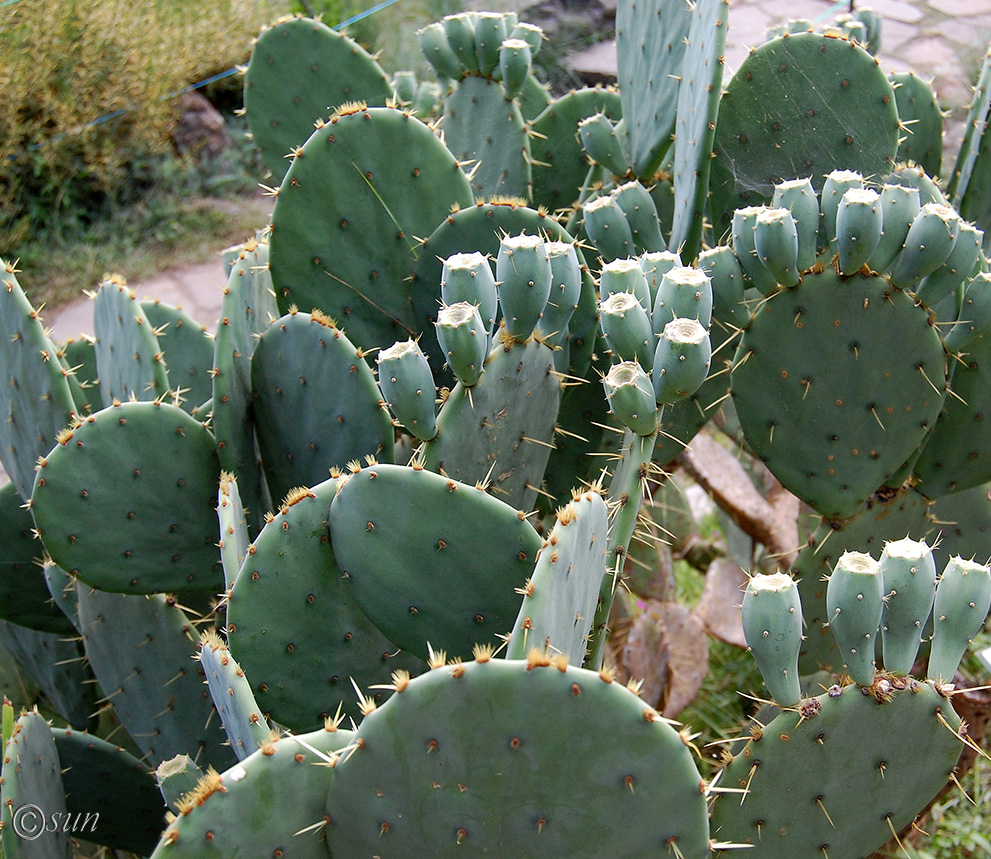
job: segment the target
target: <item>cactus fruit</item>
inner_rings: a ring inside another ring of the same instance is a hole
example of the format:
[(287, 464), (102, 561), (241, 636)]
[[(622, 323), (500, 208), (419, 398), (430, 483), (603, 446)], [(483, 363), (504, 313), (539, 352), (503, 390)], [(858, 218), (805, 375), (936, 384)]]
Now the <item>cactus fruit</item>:
[(435, 437), (437, 432), (434, 398), (436, 390), (427, 358), (414, 340), (406, 340), (379, 352), (376, 358), (378, 369), (378, 383), (384, 399), (400, 424), (417, 438), (426, 441)]
[(982, 629), (991, 604), (991, 568), (976, 562), (952, 557), (938, 579), (933, 610), (934, 628), (927, 675), (936, 682), (952, 683), (956, 668), (971, 639)]
[(748, 645), (760, 669), (766, 685), (773, 699), (782, 707), (794, 707), (802, 697), (798, 667), (798, 661), (802, 638), (802, 610), (797, 584), (789, 576), (781, 574), (768, 575), (756, 575), (750, 578), (743, 598), (742, 609), (743, 627)]
[(867, 554), (856, 552), (845, 552), (839, 559), (830, 577), (827, 589), (827, 602), (828, 626), (839, 643), (846, 673), (861, 687), (870, 687), (874, 683), (876, 639), (882, 617), (884, 590), (882, 571), (877, 561)]
[(653, 363), (653, 378), (654, 392), (658, 403), (674, 403), (692, 394), (700, 387), (709, 371), (711, 359), (711, 346), (707, 329), (696, 319), (683, 319), (679, 318), (665, 324), (658, 340)]
[(881, 628), (884, 669), (889, 672), (902, 675), (910, 674), (920, 647), (925, 626), (932, 610), (936, 585), (936, 566), (932, 551), (925, 542), (905, 538), (886, 543), (879, 562), (884, 591), (884, 600)]
[(658, 412), (656, 399), (650, 378), (637, 361), (624, 361), (613, 365), (603, 379), (603, 385), (611, 412), (620, 423), (639, 436), (650, 436), (656, 432)]

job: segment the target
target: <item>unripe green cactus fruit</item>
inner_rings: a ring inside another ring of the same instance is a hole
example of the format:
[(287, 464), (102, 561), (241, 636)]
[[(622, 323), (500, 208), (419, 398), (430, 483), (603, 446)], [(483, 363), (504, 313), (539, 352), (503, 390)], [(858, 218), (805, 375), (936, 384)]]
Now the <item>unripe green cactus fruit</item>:
[(743, 627), (747, 643), (759, 667), (766, 686), (774, 701), (783, 708), (795, 706), (802, 697), (798, 669), (798, 660), (802, 639), (802, 612), (798, 589), (794, 580), (783, 574), (763, 575), (759, 574), (751, 577), (743, 597), (742, 610)]
[(463, 75), (463, 69), (457, 55), (451, 46), (446, 34), (444, 26), (441, 22), (434, 22), (418, 30), (416, 34), (422, 52), (439, 77), (457, 81)]
[(479, 73), (486, 78), (492, 76), (500, 63), (500, 47), (508, 36), (506, 18), (504, 14), (495, 12), (479, 12), (475, 18), (475, 28), (474, 32), (476, 57)]
[(881, 190), (879, 202), (882, 212), (883, 231), (877, 245), (868, 262), (871, 268), (877, 271), (884, 271), (889, 267), (901, 249), (908, 234), (909, 229), (921, 206), (918, 189), (899, 184), (884, 184)]
[(626, 217), (631, 229), (634, 243), (638, 253), (663, 251), (666, 246), (661, 233), (656, 206), (653, 199), (647, 189), (637, 181), (633, 180), (622, 185), (612, 191), (611, 195)]
[(682, 266), (682, 259), (678, 253), (670, 251), (662, 251), (658, 252), (647, 252), (639, 256), (638, 260), (641, 268), (647, 279), (650, 297), (649, 307), (653, 307), (659, 285), (664, 274), (673, 268)]
[(426, 441), (434, 437), (437, 431), (434, 399), (436, 390), (427, 358), (414, 340), (406, 340), (378, 353), (376, 360), (378, 367), (378, 383), (384, 398), (399, 422), (417, 438)]
[(602, 301), (606, 301), (610, 295), (617, 293), (633, 293), (646, 311), (650, 312), (652, 305), (650, 298), (650, 292), (646, 277), (639, 263), (634, 258), (614, 259), (603, 265), (600, 275), (599, 291)]
[(776, 208), (784, 208), (790, 211), (795, 222), (798, 239), (798, 249), (797, 265), (800, 271), (806, 271), (815, 264), (819, 232), (820, 218), (819, 202), (810, 177), (788, 180), (775, 185), (771, 205)]
[(502, 238), (496, 262), (496, 279), (498, 283), (499, 298), (507, 333), (516, 340), (526, 340), (531, 334), (550, 295), (551, 281), (551, 268), (543, 238), (531, 235)]
[(652, 322), (655, 334), (660, 334), (666, 324), (676, 318), (689, 319), (697, 319), (703, 327), (708, 328), (711, 323), (713, 300), (711, 280), (701, 268), (679, 266), (671, 269), (662, 276), (653, 305)]
[(642, 367), (635, 361), (626, 361), (612, 366), (609, 372), (603, 379), (603, 384), (611, 411), (621, 423), (638, 435), (645, 436), (653, 434), (656, 429), (657, 413), (656, 400), (650, 380)]
[(603, 195), (586, 202), (582, 206), (583, 221), (586, 233), (605, 262), (636, 256), (636, 248), (629, 222), (613, 197), (609, 195)]
[(755, 239), (755, 229), (758, 216), (766, 207), (747, 207), (735, 210), (732, 221), (732, 244), (738, 260), (744, 272), (750, 280), (752, 286), (756, 287), (762, 294), (768, 295), (778, 289), (778, 282), (774, 274), (765, 267), (756, 248)]
[(689, 396), (699, 388), (708, 374), (711, 358), (711, 344), (707, 330), (696, 319), (675, 319), (665, 325), (657, 344), (653, 365), (653, 386), (657, 404), (670, 404)]
[(461, 301), (477, 305), (483, 322), (487, 325), (490, 336), (493, 332), (498, 309), (498, 294), (494, 275), (490, 264), (486, 256), (479, 252), (455, 254), (444, 260), (441, 278), (441, 297), (444, 304), (451, 305)]
[(920, 280), (938, 269), (950, 254), (959, 234), (960, 218), (956, 211), (946, 206), (935, 203), (926, 203), (915, 217), (905, 239), (902, 249), (894, 261), (890, 274), (892, 284), (903, 289), (913, 288)]
[(529, 43), (521, 39), (513, 39), (502, 41), (499, 53), (499, 67), (501, 72), (503, 89), (506, 98), (511, 99), (518, 96), (531, 71), (532, 57)]
[(582, 286), (582, 271), (573, 243), (555, 241), (546, 243), (546, 250), (551, 269), (551, 289), (548, 299), (537, 326), (543, 337), (548, 340), (549, 345), (558, 345), (567, 342), (569, 323), (579, 304)]
[(938, 581), (933, 609), (934, 629), (927, 676), (937, 682), (950, 683), (969, 642), (983, 626), (991, 604), (991, 569), (985, 565), (955, 557), (950, 559)]
[(836, 238), (836, 219), (841, 200), (846, 192), (851, 189), (862, 189), (864, 185), (862, 174), (856, 171), (848, 170), (834, 170), (827, 176), (822, 189), (820, 207), (822, 216), (821, 227), (824, 240), (823, 244), (834, 245)]
[(613, 122), (601, 112), (579, 121), (578, 128), (582, 143), (590, 159), (615, 175), (624, 176), (629, 168), (629, 157), (624, 150), (621, 136)]
[(840, 272), (849, 276), (860, 270), (874, 252), (882, 234), (883, 215), (877, 192), (871, 189), (862, 189), (850, 188), (841, 199), (836, 214), (836, 240)]
[(847, 672), (859, 686), (870, 687), (874, 681), (876, 636), (880, 625), (883, 607), (884, 586), (879, 564), (869, 555), (857, 552), (845, 552), (839, 559), (829, 579), (827, 590), (827, 602), (828, 624), (839, 645)]
[(436, 326), (437, 337), (450, 369), (462, 384), (469, 387), (475, 384), (482, 375), (484, 362), (488, 349), (488, 336), (477, 306), (464, 302), (459, 302), (453, 305), (443, 307), (438, 311)]
[(651, 369), (656, 345), (650, 317), (633, 293), (618, 292), (610, 295), (600, 305), (600, 322), (604, 336), (615, 360), (622, 361), (637, 361), (647, 372)]
[(886, 543), (879, 562), (884, 588), (884, 606), (881, 624), (883, 663), (886, 671), (906, 675), (911, 673), (920, 645), (923, 630), (932, 610), (936, 585), (936, 567), (931, 548), (924, 542), (906, 538)]
[(798, 266), (798, 235), (795, 221), (789, 210), (782, 208), (766, 208), (757, 213), (754, 224), (754, 247), (758, 258), (773, 276), (776, 282), (785, 287), (795, 286), (799, 281), (801, 276)]

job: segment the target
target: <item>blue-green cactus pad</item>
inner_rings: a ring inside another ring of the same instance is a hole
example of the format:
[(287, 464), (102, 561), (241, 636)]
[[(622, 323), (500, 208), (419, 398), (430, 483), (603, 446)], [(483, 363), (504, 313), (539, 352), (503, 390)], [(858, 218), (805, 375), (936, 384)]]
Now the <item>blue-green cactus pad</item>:
[(283, 499), (294, 487), (314, 485), (328, 479), (330, 467), (343, 467), (350, 461), (368, 455), (391, 459), (394, 438), (391, 417), (381, 403), (381, 395), (373, 374), (362, 354), (341, 330), (321, 313), (310, 314), (293, 311), (272, 323), (260, 338), (252, 358), (251, 373), (255, 427), (269, 490), (274, 501)]
[(742, 337), (731, 379), (734, 402), (748, 444), (786, 487), (828, 518), (839, 519), (852, 516), (919, 446), (939, 414), (945, 396), (947, 361), (941, 340), (925, 309), (881, 277), (842, 279), (829, 265), (819, 274), (808, 274), (795, 289), (781, 290), (763, 304)]
[(455, 656), (468, 657), (476, 643), (492, 644), (496, 635), (510, 632), (522, 599), (514, 588), (521, 588), (533, 569), (541, 539), (522, 513), (479, 489), (420, 468), (375, 464), (350, 475), (341, 486), (330, 508), (331, 539), (337, 563), (350, 585), (357, 604), (386, 636), (409, 652), (427, 658), (430, 646)]
[(224, 742), (225, 738), (195, 656), (194, 632), (191, 621), (175, 600), (161, 595), (139, 596), (106, 593), (80, 585), (78, 589), (81, 631), (88, 660), (105, 695), (112, 702), (115, 713), (142, 752), (145, 759), (153, 765), (185, 752), (200, 764), (227, 767), (235, 758)]
[[(456, 206), (469, 206), (474, 200), (467, 179), (455, 159), (430, 129), (411, 114), (388, 108), (371, 108), (334, 116), (311, 136), (288, 170), (272, 215), (271, 272), (281, 313), (293, 305), (305, 310), (317, 307), (345, 328), (354, 342), (365, 349), (380, 348), (423, 331), (415, 319), (410, 299), (415, 287), (409, 280), (423, 254), (418, 243)], [(428, 286), (433, 296), (439, 288), (439, 279)]]
[(378, 855), (386, 859), (476, 856), (590, 856), (631, 857), (676, 855), (689, 859), (709, 857), (704, 787), (689, 748), (675, 730), (634, 694), (604, 675), (548, 660), (493, 660), (440, 667), (412, 681), (363, 721), (357, 733), (354, 753), (339, 760), (327, 802), (327, 841), (334, 856)]
[(381, 107), (392, 95), (392, 88), (384, 71), (362, 46), (318, 20), (290, 17), (261, 32), (254, 46), (245, 76), (244, 101), (247, 119), (254, 139), (268, 168), (279, 182), (287, 170), (291, 151), (304, 143), (313, 131), (314, 123), (345, 102), (361, 101)]
[(506, 504), (528, 511), (532, 509), (551, 450), (562, 388), (554, 367), (554, 354), (545, 346), (532, 340), (524, 344), (508, 342), (496, 344), (485, 363), (485, 371), (477, 384), (468, 389), (459, 383), (450, 393), (437, 418), (437, 436), (425, 445), (424, 464), (431, 470), (467, 484), (489, 480), (492, 492)]
[(0, 781), (0, 822), (4, 829), (3, 846), (6, 859), (71, 859), (73, 853), (68, 833), (58, 827), (50, 828), (50, 820), (62, 821), (67, 811), (58, 752), (48, 723), (35, 711), (21, 716), (14, 724), (14, 731), (4, 748), (2, 774)]
[(214, 354), (214, 338), (205, 327), (180, 308), (168, 305), (156, 300), (140, 301), (141, 307), (150, 323), (158, 333), (159, 343), (164, 353), (171, 386), (179, 389), (182, 403), (188, 411), (201, 405), (213, 396), (211, 370)]
[[(893, 689), (885, 695), (864, 694), (855, 686), (844, 687), (838, 698), (825, 694), (815, 699), (821, 709), (805, 704), (809, 715), (803, 716), (793, 710), (783, 712), (761, 730), (762, 737), (751, 741), (725, 770), (719, 783), (723, 788), (749, 788), (748, 794), (731, 793), (719, 794), (713, 807), (711, 826), (716, 841), (753, 845), (746, 853), (755, 859), (819, 859), (827, 854), (831, 857), (867, 856), (908, 825), (945, 784), (960, 755), (962, 741), (953, 734), (960, 722), (948, 700), (941, 697), (931, 685), (903, 677), (904, 690)], [(951, 728), (940, 723), (938, 712)]]
[(55, 443), (57, 433), (72, 421), (76, 408), (64, 368), (56, 358), (56, 348), (45, 332), (44, 325), (18, 284), (14, 267), (0, 260), (0, 375), (4, 380), (0, 402), (0, 461), (24, 500), (30, 499), (34, 478), (34, 470), (37, 459), (48, 452)]
[(311, 729), (340, 708), (344, 715), (357, 719), (360, 715), (350, 681), (352, 677), (364, 687), (387, 682), (392, 671), (400, 668), (416, 672), (422, 663), (397, 651), (397, 647), (377, 630), (356, 605), (336, 560), (330, 541), (329, 510), (338, 481), (329, 480), (296, 494), (266, 525), (252, 545), (233, 588), (227, 610), (229, 644), (253, 688), (259, 706), (276, 721), (297, 730)]
[(530, 144), (525, 121), (515, 100), (506, 99), (501, 85), (489, 79), (476, 76), (467, 76), (445, 100), (441, 126), (447, 146), (470, 176), (471, 188), (476, 197), (510, 196), (530, 198)]
[(578, 124), (582, 119), (602, 112), (614, 123), (621, 119), (622, 109), (619, 93), (613, 90), (595, 87), (572, 91), (551, 102), (534, 121), (532, 127), (533, 136), (530, 142), (532, 156), (533, 200), (535, 205), (541, 205), (553, 212), (569, 208), (576, 203), (590, 166), (578, 136)]
[(96, 359), (102, 403), (106, 407), (117, 401), (125, 402), (131, 399), (149, 401), (165, 397), (170, 385), (163, 352), (153, 327), (136, 296), (119, 277), (113, 276), (101, 283), (95, 297), (93, 314)]
[(292, 859), (331, 859), (322, 831), (324, 824), (324, 798), (335, 775), (335, 769), (330, 765), (336, 752), (347, 747), (352, 735), (350, 731), (322, 729), (305, 735), (275, 737), (260, 750), (224, 772), (205, 774), (197, 787), (181, 804), (182, 811), (169, 826), (152, 855), (153, 859), (227, 859), (250, 856)]
[(94, 587), (121, 593), (183, 592), (215, 588), (222, 579), (215, 508), (219, 471), (213, 437), (208, 430), (178, 407), (166, 404), (134, 402), (114, 405), (86, 418), (74, 431), (64, 434), (38, 470), (30, 509), (47, 552), (58, 565)]
[(885, 175), (894, 160), (900, 134), (893, 90), (876, 59), (852, 41), (808, 32), (776, 38), (753, 50), (727, 85), (720, 104), (714, 149), (718, 156), (711, 173), (712, 213), (717, 224), (737, 207), (770, 202), (775, 182), (811, 176), (814, 185), (819, 191), (826, 175), (836, 168), (854, 170), (866, 176)]

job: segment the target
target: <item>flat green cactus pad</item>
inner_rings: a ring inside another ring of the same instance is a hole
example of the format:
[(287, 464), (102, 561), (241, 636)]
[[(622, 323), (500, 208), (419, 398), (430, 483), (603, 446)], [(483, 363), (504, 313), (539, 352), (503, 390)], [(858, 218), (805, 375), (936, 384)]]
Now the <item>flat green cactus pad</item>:
[(307, 490), (298, 491), (265, 526), (250, 549), (232, 591), (227, 611), (229, 641), (232, 654), (241, 664), (254, 691), (259, 706), (276, 721), (295, 730), (310, 730), (340, 708), (347, 717), (360, 718), (349, 678), (367, 686), (387, 682), (392, 671), (400, 668), (416, 672), (423, 664), (398, 650), (359, 610), (336, 562), (330, 540), (328, 513), (338, 481), (330, 479)]
[(590, 856), (631, 857), (676, 855), (688, 859), (709, 857), (704, 786), (689, 749), (678, 733), (636, 695), (604, 675), (545, 659), (491, 660), (439, 667), (410, 682), (398, 677), (397, 692), (384, 706), (366, 716), (357, 733), (353, 753), (341, 757), (327, 800), (327, 841), (334, 856), (380, 856), (384, 859), (477, 856)]
[(817, 191), (832, 169), (850, 169), (867, 176), (883, 175), (889, 171), (897, 150), (899, 134), (898, 117), (892, 88), (876, 59), (852, 41), (809, 32), (774, 39), (753, 50), (727, 86), (719, 108), (711, 186), (713, 219), (720, 233), (724, 215), (731, 218), (734, 208), (769, 202), (776, 181), (810, 177)]
[(833, 687), (833, 692), (802, 702), (804, 716), (793, 710), (785, 711), (763, 728), (724, 771), (719, 787), (749, 790), (745, 793), (718, 794), (712, 809), (712, 833), (716, 841), (752, 845), (745, 853), (754, 859), (821, 859), (825, 856), (836, 857), (866, 856), (908, 825), (945, 784), (958, 759), (963, 744), (956, 734), (960, 723), (949, 702), (930, 685), (910, 678), (891, 679), (885, 691), (876, 683), (872, 694), (864, 694), (855, 686)]
[(49, 555), (59, 566), (94, 587), (120, 593), (183, 592), (216, 588), (222, 580), (215, 509), (219, 470), (213, 437), (208, 430), (178, 407), (167, 404), (132, 402), (115, 405), (88, 417), (73, 431), (64, 433), (38, 470), (30, 509)]
[(494, 644), (496, 635), (510, 632), (523, 597), (517, 591), (532, 571), (541, 540), (522, 513), (477, 488), (420, 468), (373, 464), (350, 475), (339, 489), (330, 510), (331, 539), (337, 563), (349, 583), (358, 606), (388, 638), (411, 653), (427, 658), (430, 646), (467, 659), (475, 644)]
[(326, 117), (336, 107), (346, 102), (362, 101), (381, 107), (392, 94), (391, 85), (383, 69), (359, 44), (318, 20), (293, 18), (281, 21), (261, 33), (254, 46), (245, 77), (244, 96), (245, 110), (254, 141), (259, 147), (267, 167), (279, 182), (287, 170), (291, 151), (303, 144), (313, 131), (315, 122)]
[(214, 352), (214, 338), (205, 328), (180, 308), (168, 305), (157, 300), (139, 302), (151, 326), (159, 332), (158, 337), (169, 371), (169, 383), (180, 390), (182, 405), (188, 411), (201, 405), (212, 397), (212, 381), (209, 371), (212, 364)]
[(919, 446), (939, 414), (945, 396), (947, 361), (942, 343), (925, 309), (882, 277), (842, 279), (829, 264), (820, 274), (807, 274), (797, 288), (777, 291), (756, 313), (740, 343), (731, 380), (734, 401), (747, 442), (785, 486), (829, 519), (852, 517), (878, 487), (891, 477)]
[(203, 776), (195, 789), (180, 802), (180, 814), (164, 833), (152, 857), (156, 859), (227, 859), (244, 856), (285, 857), (289, 859), (329, 859), (330, 855), (321, 831), (324, 824), (323, 799), (335, 774), (331, 764), (335, 752), (348, 746), (352, 733), (330, 725), (325, 729), (302, 735), (275, 736), (249, 757), (222, 773), (211, 771)]
[(14, 266), (0, 260), (0, 374), (6, 381), (2, 387), (0, 431), (0, 461), (24, 500), (30, 498), (34, 477), (34, 467), (38, 457), (46, 454), (55, 445), (58, 432), (70, 423), (75, 413), (75, 406), (65, 371), (55, 356), (56, 348), (45, 332), (41, 319), (24, 294), (16, 278)]
[(392, 458), (394, 434), (389, 413), (381, 403), (381, 393), (363, 354), (327, 316), (293, 311), (277, 320), (261, 335), (251, 360), (251, 374), (255, 428), (269, 490), (274, 501), (282, 500), (294, 487), (311, 486), (327, 479), (331, 467), (343, 467), (350, 461), (370, 454), (386, 461)]
[(411, 114), (388, 108), (370, 108), (337, 114), (312, 135), (292, 163), (281, 188), (272, 217), (271, 272), (281, 313), (295, 305), (305, 312), (317, 307), (344, 327), (355, 344), (367, 349), (380, 348), (421, 333), (412, 313), (410, 279), (421, 253), (417, 239), (427, 235), (456, 206), (469, 206), (474, 200), (466, 177), (451, 154), (429, 128)]

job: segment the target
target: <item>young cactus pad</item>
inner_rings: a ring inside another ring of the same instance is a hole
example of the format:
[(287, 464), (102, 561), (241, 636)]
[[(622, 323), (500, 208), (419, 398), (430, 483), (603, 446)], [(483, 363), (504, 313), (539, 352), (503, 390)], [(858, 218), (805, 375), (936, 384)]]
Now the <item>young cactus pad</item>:
[(802, 609), (796, 582), (785, 574), (762, 575), (758, 574), (750, 579), (743, 598), (742, 619), (745, 636), (773, 700), (782, 707), (793, 707), (801, 698), (801, 689), (799, 680), (798, 661), (802, 638)]
[(478, 662), (443, 664), (417, 679), (396, 678), (396, 692), (384, 706), (366, 716), (357, 732), (353, 750), (338, 761), (327, 803), (327, 841), (334, 856), (380, 855), (394, 859), (472, 855), (633, 857), (677, 855), (689, 859), (708, 857), (708, 830), (704, 788), (692, 754), (682, 737), (642, 700), (605, 674), (568, 666), (565, 657), (552, 658), (535, 651), (528, 661), (494, 660), (479, 652)]
[(522, 588), (533, 567), (541, 539), (522, 513), (485, 493), (484, 489), (467, 485), (420, 468), (373, 464), (355, 471), (341, 483), (330, 509), (330, 533), (336, 559), (360, 609), (391, 640), (411, 653), (427, 658), (430, 646), (466, 658), (476, 643), (490, 643), (511, 628), (522, 598), (515, 588)]

